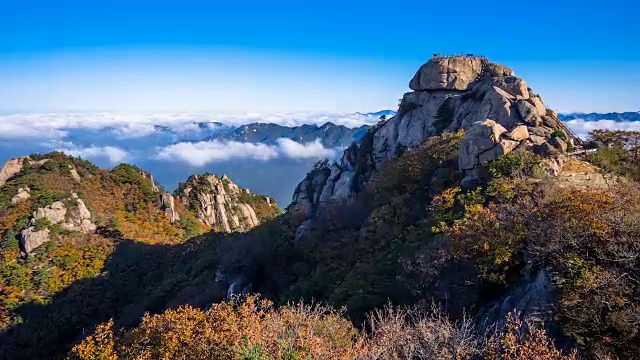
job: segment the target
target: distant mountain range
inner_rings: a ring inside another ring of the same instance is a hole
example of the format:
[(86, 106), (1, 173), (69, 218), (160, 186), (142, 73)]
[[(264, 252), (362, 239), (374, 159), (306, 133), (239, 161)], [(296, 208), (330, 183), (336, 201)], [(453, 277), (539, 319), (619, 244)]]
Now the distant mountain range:
[(351, 128), (341, 125), (337, 125), (331, 122), (328, 122), (320, 126), (316, 125), (304, 125), (291, 127), (270, 123), (253, 123), (244, 125), (227, 132), (223, 131), (211, 136), (207, 137), (204, 141), (218, 140), (223, 141), (231, 141), (270, 144), (275, 144), (278, 139), (283, 138), (287, 138), (300, 143), (308, 143), (319, 139), (324, 146), (332, 148), (348, 146), (351, 142), (360, 138), (369, 126), (365, 125), (355, 128)]
[(612, 113), (573, 113), (559, 114), (559, 118), (564, 121), (567, 121), (581, 119), (587, 121), (612, 120), (618, 122), (636, 121), (640, 121), (640, 112), (622, 112), (620, 113), (614, 112)]

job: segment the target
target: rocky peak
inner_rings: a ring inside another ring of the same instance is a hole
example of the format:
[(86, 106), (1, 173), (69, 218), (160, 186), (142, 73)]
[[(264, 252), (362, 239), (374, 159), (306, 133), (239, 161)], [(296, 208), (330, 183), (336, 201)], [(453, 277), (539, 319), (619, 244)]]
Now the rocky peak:
[(256, 207), (263, 206), (276, 209), (268, 197), (254, 195), (247, 189), (241, 188), (225, 175), (221, 177), (209, 174), (191, 176), (186, 182), (180, 184), (174, 195), (189, 211), (193, 212), (200, 221), (213, 228), (223, 232), (246, 231), (260, 224), (259, 218)]
[(412, 90), (402, 97), (397, 114), (388, 120), (369, 129), (362, 138), (346, 149), (340, 162), (332, 165), (326, 164), (322, 172), (316, 169), (299, 184), (294, 194), (292, 206), (310, 216), (321, 204), (348, 198), (362, 190), (364, 185), (388, 159), (401, 154), (432, 136), (447, 132), (465, 131), (459, 162), (465, 173), (466, 183), (470, 185), (478, 178), (478, 169), (488, 162), (511, 151), (520, 146), (548, 156), (556, 156), (579, 144), (579, 140), (552, 110), (546, 108), (541, 97), (533, 92), (510, 68), (500, 64), (492, 63), (484, 57), (470, 55), (449, 57), (435, 56), (419, 68), (409, 85)]

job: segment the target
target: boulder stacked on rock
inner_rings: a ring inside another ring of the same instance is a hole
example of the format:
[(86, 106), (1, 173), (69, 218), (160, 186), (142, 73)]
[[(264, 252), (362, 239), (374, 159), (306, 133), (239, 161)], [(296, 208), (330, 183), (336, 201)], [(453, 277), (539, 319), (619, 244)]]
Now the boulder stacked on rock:
[(552, 157), (567, 151), (579, 141), (558, 118), (556, 113), (546, 108), (541, 97), (533, 92), (522, 79), (506, 66), (489, 62), (486, 58), (478, 57), (455, 56), (451, 57), (435, 57), (420, 67), (408, 86), (414, 91), (403, 94), (397, 115), (385, 122), (370, 129), (358, 142), (351, 145), (344, 153), (340, 162), (326, 167), (321, 171), (315, 171), (298, 186), (293, 197), (293, 205), (309, 216), (322, 204), (348, 198), (362, 189), (364, 183), (371, 178), (386, 160), (422, 143), (426, 138), (446, 132), (465, 131), (459, 162), (461, 168), (465, 173), (465, 184), (472, 185), (477, 181), (479, 167), (519, 147), (530, 149), (541, 155)]

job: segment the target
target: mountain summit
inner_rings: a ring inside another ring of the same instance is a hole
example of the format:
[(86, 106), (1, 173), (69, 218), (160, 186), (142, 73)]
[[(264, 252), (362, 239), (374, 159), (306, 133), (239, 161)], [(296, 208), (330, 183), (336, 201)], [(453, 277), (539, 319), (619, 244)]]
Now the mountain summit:
[(516, 76), (513, 70), (503, 65), (490, 62), (486, 58), (478, 56), (463, 56), (445, 57), (435, 56), (419, 68), (408, 85), (413, 91), (404, 94), (395, 116), (369, 129), (362, 139), (352, 144), (344, 153), (340, 162), (315, 172), (314, 176), (308, 177), (299, 184), (293, 196), (293, 206), (310, 216), (323, 203), (345, 199), (361, 191), (364, 185), (378, 170), (384, 162), (420, 144), (427, 138), (446, 132), (467, 131), (462, 141), (459, 162), (465, 176), (463, 182), (466, 187), (473, 187), (482, 177), (482, 168), (486, 163), (519, 147), (529, 149), (542, 154), (564, 152), (575, 147), (580, 141), (558, 117), (556, 112), (545, 107), (542, 97), (529, 88), (524, 80)]

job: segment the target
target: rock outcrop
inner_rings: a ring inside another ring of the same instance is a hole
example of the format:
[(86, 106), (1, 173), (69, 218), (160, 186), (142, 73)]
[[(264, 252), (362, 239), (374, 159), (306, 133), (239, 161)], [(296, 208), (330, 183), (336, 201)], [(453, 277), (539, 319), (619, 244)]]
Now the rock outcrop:
[(6, 162), (0, 171), (0, 186), (2, 186), (12, 177), (21, 172), (26, 161), (32, 160), (28, 157), (18, 157), (20, 158), (13, 159)]
[(30, 198), (31, 197), (30, 188), (26, 187), (27, 188), (19, 188), (17, 194), (11, 199), (11, 203), (13, 204), (17, 204), (26, 200)]
[(21, 232), (20, 244), (23, 250), (27, 255), (45, 242), (50, 240), (51, 226), (58, 225), (62, 229), (70, 231), (79, 231), (85, 233), (91, 233), (96, 231), (97, 227), (91, 220), (91, 214), (83, 200), (78, 197), (76, 193), (72, 193), (70, 198), (61, 201), (57, 201), (33, 212), (28, 227)]
[[(373, 127), (359, 140), (346, 149), (340, 162), (332, 165), (326, 165), (322, 171), (313, 170), (297, 187), (293, 197), (292, 207), (310, 216), (324, 203), (346, 200), (363, 189), (364, 185), (388, 159), (422, 143), (427, 138), (445, 132), (466, 131), (459, 162), (465, 173), (465, 182), (471, 186), (478, 178), (480, 168), (490, 161), (515, 149), (520, 146), (553, 157), (567, 151), (568, 145), (579, 141), (557, 117), (557, 113), (545, 108), (542, 98), (531, 90), (523, 79), (518, 78), (508, 67), (490, 62), (484, 58), (458, 56), (454, 57), (435, 57), (422, 66), (410, 82), (410, 88), (415, 91), (404, 94), (397, 115), (385, 122)], [(567, 139), (564, 147), (561, 142), (560, 137)]]
[(180, 220), (180, 217), (176, 210), (175, 205), (175, 200), (173, 196), (169, 193), (163, 193), (161, 199), (161, 203), (164, 210), (167, 218), (171, 223), (175, 223), (175, 222)]
[(275, 206), (271, 199), (251, 194), (249, 190), (241, 188), (230, 180), (227, 176), (219, 177), (209, 174), (191, 176), (187, 182), (180, 184), (175, 196), (189, 211), (193, 212), (201, 222), (219, 231), (228, 232), (248, 230), (260, 224), (256, 211), (252, 204), (263, 202), (265, 206), (270, 207)]
[(0, 186), (2, 186), (10, 179), (21, 172), (24, 168), (25, 165), (30, 165), (38, 167), (42, 165), (50, 159), (44, 159), (37, 161), (35, 161), (28, 156), (24, 156), (9, 160), (4, 165), (0, 170)]

